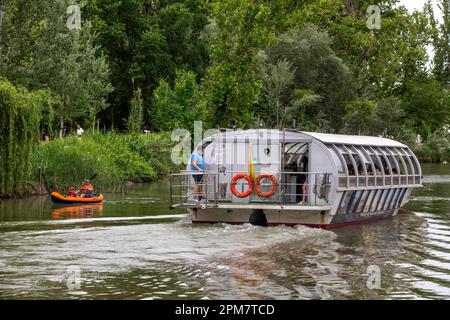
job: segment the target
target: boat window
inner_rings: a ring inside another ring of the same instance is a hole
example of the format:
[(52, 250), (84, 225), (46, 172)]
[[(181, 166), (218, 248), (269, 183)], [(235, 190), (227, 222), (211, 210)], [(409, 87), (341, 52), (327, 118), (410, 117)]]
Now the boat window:
[(382, 168), (381, 168), (378, 160), (376, 156), (372, 154), (370, 156), (372, 160), (373, 164), (374, 163), (376, 175), (382, 175)]
[(374, 171), (368, 151), (363, 147), (361, 146), (357, 147), (356, 148), (362, 160), (367, 171), (367, 175), (374, 175)]
[(398, 175), (398, 169), (396, 164), (392, 156), (393, 155), (386, 155), (386, 156), (389, 161), (390, 167), (392, 168), (392, 172), (394, 175)]
[(390, 172), (389, 167), (383, 155), (381, 154), (378, 155), (381, 161), (382, 165), (382, 169), (385, 175), (390, 175)]
[(355, 160), (358, 172), (358, 175), (362, 175), (364, 176), (365, 174), (363, 166), (363, 162), (364, 163), (358, 153), (352, 153), (353, 159)]
[(337, 167), (339, 175), (340, 174), (345, 174), (344, 166), (347, 165), (342, 162), (341, 158), (331, 146), (327, 146), (329, 151), (332, 156), (333, 160), (335, 163)]
[(355, 169), (349, 155), (347, 153), (343, 153), (344, 160), (345, 160), (349, 175), (352, 176), (356, 176)]
[(395, 154), (395, 159), (396, 159), (400, 167), (400, 174), (403, 175), (407, 174), (406, 168), (405, 165), (402, 160), (403, 160), (400, 156), (396, 155)]
[(411, 165), (407, 156), (402, 156), (403, 159), (406, 165), (407, 169), (409, 175), (413, 175), (414, 174), (413, 167)]
[(413, 164), (415, 173), (416, 175), (420, 175), (420, 170), (418, 166), (418, 164), (416, 160), (413, 156), (410, 156), (410, 159)]

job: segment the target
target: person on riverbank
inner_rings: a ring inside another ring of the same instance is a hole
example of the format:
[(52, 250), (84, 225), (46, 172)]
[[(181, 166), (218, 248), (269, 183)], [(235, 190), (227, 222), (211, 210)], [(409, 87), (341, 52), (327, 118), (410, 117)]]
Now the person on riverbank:
[(195, 152), (191, 155), (190, 162), (190, 168), (195, 182), (195, 186), (193, 194), (197, 198), (193, 201), (200, 201), (204, 198), (203, 193), (204, 176), (205, 166), (204, 161), (202, 156), (204, 151), (200, 145)]
[(78, 138), (81, 138), (84, 133), (84, 131), (78, 123), (76, 126), (77, 128), (76, 133)]

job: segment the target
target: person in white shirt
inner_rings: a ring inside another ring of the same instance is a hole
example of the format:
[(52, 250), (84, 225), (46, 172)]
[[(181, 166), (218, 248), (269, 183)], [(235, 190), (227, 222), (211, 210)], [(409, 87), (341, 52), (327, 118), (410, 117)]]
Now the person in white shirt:
[(78, 138), (82, 138), (81, 137), (84, 133), (84, 131), (78, 123), (76, 126), (77, 128), (77, 132), (76, 130), (77, 136)]

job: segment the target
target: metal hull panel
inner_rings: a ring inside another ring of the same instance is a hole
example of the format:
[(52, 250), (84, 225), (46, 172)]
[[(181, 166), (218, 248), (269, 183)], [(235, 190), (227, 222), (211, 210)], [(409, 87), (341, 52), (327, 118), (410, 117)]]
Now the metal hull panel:
[[(333, 216), (329, 214), (329, 211), (310, 211), (300, 210), (296, 211), (264, 210), (265, 215), (269, 226), (284, 225), (290, 226), (301, 225), (326, 229), (354, 224), (365, 223), (393, 217), (398, 211), (398, 209), (388, 210), (388, 211), (364, 213), (360, 214), (351, 214), (337, 215)], [(239, 210), (213, 209), (204, 209), (194, 208), (189, 210), (193, 223), (217, 223), (240, 224), (248, 223), (253, 210), (237, 209)]]

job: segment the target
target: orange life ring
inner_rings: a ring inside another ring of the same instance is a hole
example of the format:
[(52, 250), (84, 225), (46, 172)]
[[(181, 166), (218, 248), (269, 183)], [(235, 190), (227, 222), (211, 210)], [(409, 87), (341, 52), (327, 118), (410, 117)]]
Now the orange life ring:
[[(258, 196), (267, 198), (272, 196), (277, 190), (278, 186), (277, 178), (274, 175), (270, 174), (262, 174), (257, 177), (255, 184), (255, 190), (258, 195)], [(260, 181), (264, 179), (270, 179), (272, 183), (272, 187), (270, 191), (262, 192), (264, 191), (261, 191)]]
[[(243, 198), (247, 197), (252, 194), (253, 190), (254, 183), (250, 176), (244, 173), (239, 173), (234, 176), (230, 184), (230, 188), (233, 194), (239, 198)], [(236, 188), (237, 181), (241, 180), (242, 179), (246, 179), (249, 185), (249, 188), (244, 192), (238, 192)]]

